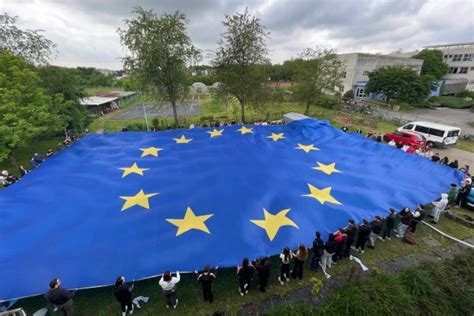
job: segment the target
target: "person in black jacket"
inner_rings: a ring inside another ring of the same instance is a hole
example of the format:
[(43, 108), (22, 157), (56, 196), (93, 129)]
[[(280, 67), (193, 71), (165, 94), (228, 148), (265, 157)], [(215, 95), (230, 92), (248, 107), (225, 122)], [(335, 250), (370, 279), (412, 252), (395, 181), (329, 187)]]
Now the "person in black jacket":
[(216, 280), (216, 273), (211, 272), (210, 269), (209, 265), (205, 265), (204, 271), (199, 274), (198, 273), (197, 281), (201, 283), (202, 291), (203, 293), (204, 301), (208, 301), (210, 303), (214, 302), (213, 301), (213, 287), (212, 285), (215, 278)]
[(332, 258), (335, 253), (336, 245), (334, 234), (330, 233), (327, 241), (325, 244), (322, 258), (321, 259), (321, 266), (324, 271), (326, 271), (326, 268), (331, 268), (332, 264), (333, 263)]
[(395, 225), (396, 216), (396, 211), (392, 208), (389, 209), (389, 214), (385, 219), (385, 228), (382, 237), (383, 240), (390, 240), (392, 231), (394, 229)]
[(134, 307), (132, 303), (132, 292), (134, 288), (134, 283), (125, 283), (125, 276), (121, 276), (116, 279), (114, 290), (114, 295), (118, 302), (120, 303), (122, 312), (122, 316), (125, 316), (128, 309), (129, 314), (132, 314), (134, 310)]
[(248, 293), (248, 289), (250, 285), (253, 275), (255, 271), (255, 267), (251, 264), (249, 262), (248, 258), (244, 258), (242, 264), (242, 266), (238, 266), (237, 269), (237, 274), (239, 278), (239, 292), (242, 297), (243, 295)]
[(71, 292), (61, 287), (60, 288), (61, 283), (60, 279), (56, 278), (49, 283), (50, 289), (45, 295), (46, 299), (60, 310), (62, 310), (64, 315), (67, 316), (72, 315), (73, 309), (73, 302), (72, 298), (76, 292)]
[(364, 219), (362, 224), (359, 226), (358, 233), (359, 231), (357, 241), (355, 246), (357, 250), (361, 252), (362, 253), (364, 253), (365, 245), (369, 238), (371, 230), (370, 225), (368, 221)]
[(254, 265), (257, 271), (259, 279), (259, 291), (264, 292), (266, 291), (266, 288), (268, 284), (268, 280), (270, 275), (270, 270), (271, 262), (270, 258), (261, 257), (257, 260), (256, 260)]
[(412, 219), (412, 214), (409, 208), (405, 207), (407, 208), (402, 209), (398, 214), (399, 219), (400, 217), (400, 222), (397, 228), (396, 238), (403, 238), (407, 229), (411, 223)]
[(350, 256), (350, 249), (352, 248), (355, 241), (357, 237), (358, 231), (358, 227), (353, 219), (348, 220), (348, 224), (345, 229), (345, 233), (347, 234), (347, 239), (346, 246), (344, 250), (343, 256), (347, 258)]
[(381, 217), (379, 216), (375, 216), (373, 221), (370, 224), (371, 231), (369, 237), (370, 245), (371, 249), (375, 247), (375, 243), (381, 232), (382, 228), (383, 221)]
[(310, 269), (313, 270), (317, 270), (318, 267), (324, 250), (324, 242), (321, 238), (321, 235), (319, 231), (316, 232), (316, 237), (313, 241), (312, 253), (312, 257), (310, 265)]
[(409, 228), (412, 233), (415, 234), (416, 228), (419, 222), (421, 222), (425, 217), (426, 213), (422, 205), (420, 204), (416, 210), (413, 213), (412, 221), (411, 222)]

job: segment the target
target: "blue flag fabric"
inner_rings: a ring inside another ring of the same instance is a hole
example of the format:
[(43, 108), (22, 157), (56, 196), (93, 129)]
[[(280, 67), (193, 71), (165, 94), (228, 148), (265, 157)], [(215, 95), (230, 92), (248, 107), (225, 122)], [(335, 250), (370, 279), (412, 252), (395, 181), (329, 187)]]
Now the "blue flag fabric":
[(447, 191), (450, 183), (459, 183), (463, 175), (457, 171), (351, 133), (347, 134), (331, 127), (327, 122), (308, 119), (279, 126), (235, 126), (149, 133), (132, 132), (101, 135), (90, 135), (52, 157), (18, 183), (0, 192), (0, 300), (9, 299), (44, 293), (51, 278), (59, 277), (66, 288), (82, 288), (112, 284), (120, 274), (130, 279), (140, 279), (160, 274), (167, 270), (193, 271), (206, 265), (235, 266), (244, 258), (278, 254), (285, 246), (295, 247), (302, 242), (309, 246), (317, 229), (325, 235), (346, 224), (348, 219), (370, 219), (375, 215), (387, 215), (388, 208), (416, 207), (420, 203), (429, 203)]

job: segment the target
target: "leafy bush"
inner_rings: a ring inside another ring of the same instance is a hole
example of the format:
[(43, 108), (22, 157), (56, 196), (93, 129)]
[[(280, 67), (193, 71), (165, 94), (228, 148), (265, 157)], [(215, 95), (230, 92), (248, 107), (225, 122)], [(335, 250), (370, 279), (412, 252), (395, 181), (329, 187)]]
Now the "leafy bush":
[(346, 92), (344, 94), (342, 98), (343, 100), (347, 100), (355, 98), (354, 97), (354, 93), (352, 89), (350, 90), (349, 90)]
[(126, 130), (127, 129), (130, 131), (142, 131), (146, 130), (146, 128), (145, 124), (141, 123), (131, 123), (126, 126)]
[(474, 100), (469, 101), (463, 100), (465, 99), (449, 96), (440, 96), (442, 97), (437, 97), (436, 101), (432, 101), (438, 103), (440, 106), (457, 109), (471, 108), (474, 104)]
[(328, 95), (321, 95), (317, 100), (317, 105), (327, 108), (332, 109), (338, 108), (340, 105), (340, 101), (336, 97)]
[(461, 91), (455, 94), (455, 97), (462, 98), (471, 97), (469, 98), (474, 98), (474, 91), (462, 90), (464, 91)]

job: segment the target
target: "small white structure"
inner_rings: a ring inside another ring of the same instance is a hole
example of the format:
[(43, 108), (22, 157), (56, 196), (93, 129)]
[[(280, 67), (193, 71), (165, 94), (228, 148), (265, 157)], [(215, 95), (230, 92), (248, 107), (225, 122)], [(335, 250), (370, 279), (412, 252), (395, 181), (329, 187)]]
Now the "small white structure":
[(191, 87), (191, 91), (194, 93), (203, 94), (204, 92), (204, 94), (209, 92), (208, 88), (204, 83), (200, 82), (194, 82)]

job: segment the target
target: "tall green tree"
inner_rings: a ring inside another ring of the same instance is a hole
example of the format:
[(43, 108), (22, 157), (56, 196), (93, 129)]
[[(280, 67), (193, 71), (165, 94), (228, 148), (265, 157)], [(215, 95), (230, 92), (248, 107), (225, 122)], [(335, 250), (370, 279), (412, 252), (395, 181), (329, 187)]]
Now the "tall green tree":
[(62, 130), (66, 125), (57, 110), (58, 104), (62, 103), (62, 96), (58, 97), (50, 97), (41, 87), (39, 77), (34, 68), (21, 57), (15, 56), (6, 51), (0, 51), (0, 162), (8, 158), (15, 164), (14, 156), (16, 149), (26, 146), (34, 139), (41, 136), (46, 136), (50, 133), (58, 132)]
[(83, 131), (90, 121), (89, 113), (85, 107), (80, 104), (80, 98), (84, 97), (85, 94), (81, 84), (81, 78), (76, 69), (47, 65), (48, 66), (39, 67), (38, 72), (40, 79), (40, 84), (47, 94), (58, 100), (55, 110), (60, 115), (67, 125), (67, 128), (78, 131)]
[(421, 73), (423, 75), (430, 75), (437, 79), (441, 79), (448, 71), (449, 67), (444, 61), (443, 56), (443, 52), (439, 50), (431, 49), (424, 49), (411, 58), (421, 59), (424, 61), (422, 66)]
[(295, 83), (295, 93), (305, 104), (305, 114), (309, 115), (310, 105), (312, 104), (325, 93), (331, 93), (342, 84), (343, 72), (342, 64), (335, 51), (326, 49), (317, 49), (306, 48), (293, 62), (294, 73), (293, 80)]
[(383, 67), (368, 73), (369, 80), (365, 88), (366, 92), (381, 93), (385, 95), (387, 103), (392, 99), (396, 99), (404, 102), (415, 103), (422, 101), (427, 98), (434, 85), (435, 78), (430, 75), (420, 75), (414, 70), (402, 67)]
[(0, 15), (0, 51), (7, 51), (16, 56), (20, 56), (21, 57), (30, 63), (36, 65), (46, 64), (56, 45), (56, 44), (42, 35), (40, 30), (22, 30), (16, 26), (17, 17), (12, 17), (5, 13)]
[(118, 29), (123, 46), (130, 52), (130, 56), (124, 58), (124, 65), (138, 81), (145, 92), (162, 98), (171, 103), (176, 127), (178, 123), (178, 118), (176, 104), (187, 94), (189, 89), (186, 76), (186, 67), (199, 59), (200, 53), (192, 43), (186, 31), (187, 20), (184, 14), (178, 11), (172, 14), (165, 13), (159, 17), (152, 11), (143, 10), (140, 6), (133, 10), (134, 18), (125, 21), (126, 29)]
[(260, 19), (250, 15), (247, 9), (241, 13), (237, 13), (233, 15), (226, 15), (223, 24), (226, 29), (218, 42), (218, 47), (215, 58), (213, 62), (217, 73), (218, 81), (224, 83), (227, 91), (238, 99), (241, 109), (241, 120), (245, 124), (245, 108), (248, 102), (262, 89), (262, 84), (268, 79), (265, 65), (269, 65), (268, 52), (266, 41), (269, 34), (261, 24)]

